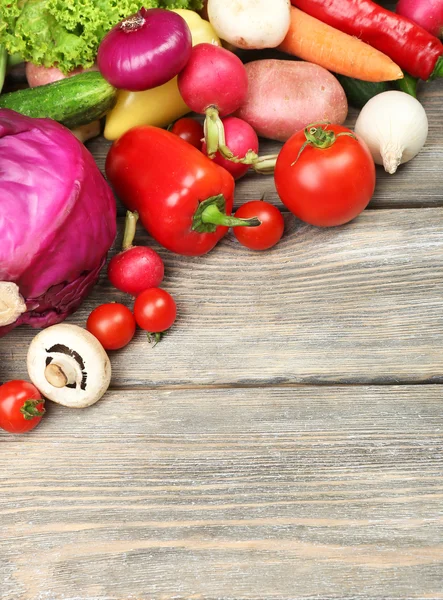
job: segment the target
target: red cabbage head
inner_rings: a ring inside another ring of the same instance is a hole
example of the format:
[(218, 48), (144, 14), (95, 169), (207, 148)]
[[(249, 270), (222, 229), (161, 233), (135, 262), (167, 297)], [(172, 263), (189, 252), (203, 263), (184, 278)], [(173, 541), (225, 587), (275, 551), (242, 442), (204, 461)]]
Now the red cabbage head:
[(67, 128), (49, 119), (32, 119), (7, 109), (0, 109), (0, 337), (16, 326), (26, 324), (36, 328), (46, 327), (62, 321), (78, 308), (97, 280), (116, 233), (116, 204), (113, 194), (90, 153)]

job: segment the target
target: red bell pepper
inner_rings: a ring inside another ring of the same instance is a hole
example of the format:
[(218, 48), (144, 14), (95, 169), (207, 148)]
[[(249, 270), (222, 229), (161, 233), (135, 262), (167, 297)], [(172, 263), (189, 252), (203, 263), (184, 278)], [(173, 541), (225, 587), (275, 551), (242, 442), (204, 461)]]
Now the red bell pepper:
[(107, 176), (117, 195), (129, 210), (138, 212), (141, 222), (151, 236), (167, 249), (179, 254), (194, 256), (205, 254), (213, 248), (231, 226), (257, 226), (261, 222), (257, 219), (239, 219), (230, 216), (233, 207), (234, 179), (226, 170), (216, 164), (194, 147), (179, 137), (165, 130), (150, 126), (140, 126), (129, 130), (113, 144), (108, 154), (105, 167)]
[(350, 35), (355, 36), (387, 55), (406, 72), (415, 77), (425, 80), (443, 75), (443, 45), (440, 40), (407, 18), (392, 12), (382, 7), (370, 0), (291, 0), (292, 4), (308, 14)]

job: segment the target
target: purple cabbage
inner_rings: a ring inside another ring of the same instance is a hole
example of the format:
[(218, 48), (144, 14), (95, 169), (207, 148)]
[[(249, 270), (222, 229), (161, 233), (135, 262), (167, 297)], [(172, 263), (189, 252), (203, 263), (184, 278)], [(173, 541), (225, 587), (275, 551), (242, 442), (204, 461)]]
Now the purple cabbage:
[(26, 310), (12, 323), (6, 325), (0, 314), (0, 337), (16, 326), (26, 324), (37, 328), (46, 327), (62, 321), (78, 308), (96, 282), (116, 233), (116, 203), (111, 190), (89, 152), (68, 129), (51, 120), (29, 118), (7, 109), (0, 109), (0, 310), (2, 305), (1, 282), (15, 282), (26, 303)]

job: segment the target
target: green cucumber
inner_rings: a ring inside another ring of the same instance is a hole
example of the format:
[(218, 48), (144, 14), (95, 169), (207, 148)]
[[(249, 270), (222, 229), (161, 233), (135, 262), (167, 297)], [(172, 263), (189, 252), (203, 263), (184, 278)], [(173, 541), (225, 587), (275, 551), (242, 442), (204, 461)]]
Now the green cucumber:
[(336, 74), (335, 75), (341, 84), (344, 90), (349, 103), (351, 105), (357, 108), (362, 108), (370, 99), (378, 94), (390, 89), (388, 82), (368, 82)]
[(8, 108), (27, 116), (38, 118), (49, 118), (59, 122), (70, 128), (90, 123), (104, 116), (113, 106), (116, 100), (116, 90), (97, 71), (86, 72), (48, 84), (0, 95), (0, 108)]

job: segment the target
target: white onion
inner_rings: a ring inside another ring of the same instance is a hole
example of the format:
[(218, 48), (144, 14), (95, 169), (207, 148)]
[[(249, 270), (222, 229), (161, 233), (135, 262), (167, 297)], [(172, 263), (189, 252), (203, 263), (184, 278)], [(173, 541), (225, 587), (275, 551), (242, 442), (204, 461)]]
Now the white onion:
[(249, 49), (275, 48), (282, 42), (286, 35), (290, 24), (290, 0), (273, 0), (271, 8), (269, 0), (208, 0), (207, 8), (209, 20), (220, 38), (238, 48)]
[(391, 174), (395, 173), (399, 165), (411, 160), (418, 154), (426, 142), (428, 131), (428, 120), (425, 110), (418, 100), (406, 93), (392, 90), (384, 92), (373, 97), (365, 105), (358, 116), (355, 126), (355, 133), (367, 144), (376, 164), (384, 165), (385, 171)]

